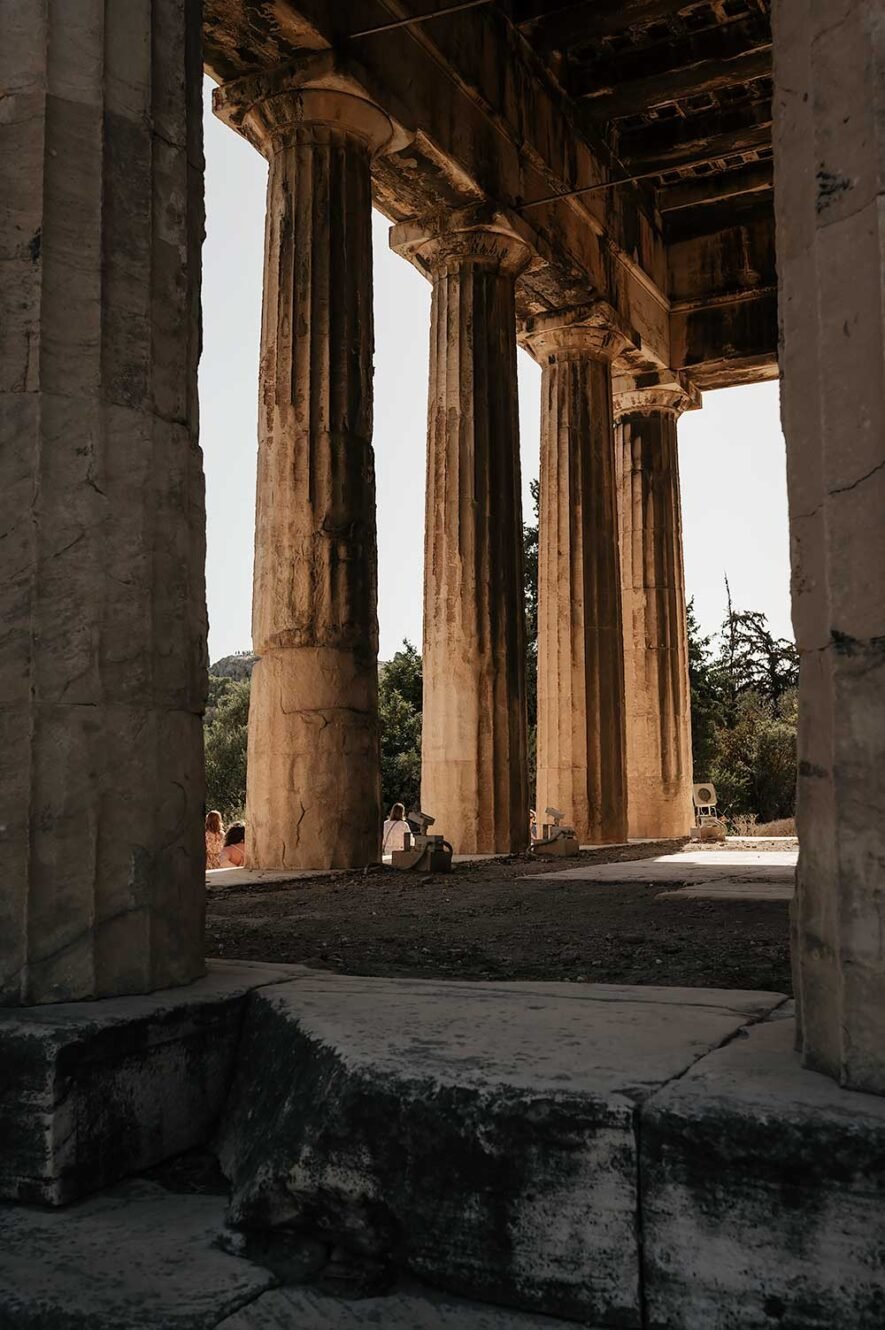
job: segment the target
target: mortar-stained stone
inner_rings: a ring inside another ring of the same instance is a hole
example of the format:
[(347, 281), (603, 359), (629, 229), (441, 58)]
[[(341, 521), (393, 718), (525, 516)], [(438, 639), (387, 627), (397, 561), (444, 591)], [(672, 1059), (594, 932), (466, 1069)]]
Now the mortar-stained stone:
[(795, 1023), (785, 1015), (755, 1027), (707, 1057), (647, 1102), (642, 1111), (641, 1136), (645, 1291), (649, 1330), (772, 1330), (880, 1330), (885, 1321), (885, 1100), (840, 1089), (828, 1077), (802, 1068), (794, 1048)]
[(219, 1158), (233, 1185), (231, 1220), (246, 1227), (296, 1223), (363, 1256), (382, 1258), (454, 1293), (548, 1314), (623, 1326), (639, 1325), (635, 1120), (638, 1103), (701, 1056), (784, 1000), (775, 994), (543, 984), (461, 984), (316, 976), (263, 990), (250, 999), (236, 1081), (219, 1134)]

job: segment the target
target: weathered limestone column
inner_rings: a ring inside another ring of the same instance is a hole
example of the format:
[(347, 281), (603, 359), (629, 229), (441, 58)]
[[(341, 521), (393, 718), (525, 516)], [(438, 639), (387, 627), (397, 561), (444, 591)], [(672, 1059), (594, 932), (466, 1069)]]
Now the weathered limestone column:
[(524, 243), (508, 231), (484, 227), (429, 234), (412, 223), (393, 228), (391, 244), (427, 268), (433, 280), (428, 427), (424, 589), (422, 803), (458, 853), (506, 853), (525, 849), (529, 836), (526, 736), (525, 643), (520, 472), (516, 365), (515, 278), (531, 257)]
[(581, 310), (527, 320), (522, 338), (542, 368), (541, 465), (539, 556), (537, 807), (541, 814), (546, 806), (559, 807), (573, 823), (581, 844), (621, 842), (627, 840), (623, 647), (611, 363), (627, 343), (623, 332), (594, 315), (582, 322)]
[(800, 858), (793, 918), (794, 968), (802, 1050), (807, 1064), (856, 1089), (885, 1093), (885, 577), (885, 261), (880, 209), (885, 180), (885, 110), (882, 75), (885, 59), (885, 11), (880, 0), (847, 0), (833, 9), (805, 0), (779, 0), (774, 11), (776, 212), (782, 352), (782, 416), (787, 445), (794, 628), (800, 652), (800, 697), (798, 819)]
[(215, 111), (249, 138), (269, 160), (260, 382), (259, 447), (253, 603), (253, 648), (259, 659), (253, 672), (248, 745), (247, 863), (263, 869), (356, 867), (378, 860), (380, 851), (380, 781), (377, 703), (377, 563), (372, 411), (373, 330), (370, 167), (373, 154), (391, 138), (391, 123), (375, 106), (345, 92), (299, 87), (290, 73), (241, 80), (216, 91)]
[(692, 824), (691, 727), (687, 631), (676, 420), (685, 408), (699, 405), (699, 394), (674, 380), (640, 387), (632, 377), (618, 376), (613, 389), (620, 477), (621, 571), (625, 674), (628, 825), (630, 838), (662, 838), (686, 835)]
[(0, 1004), (31, 1004), (140, 992), (189, 982), (203, 972), (204, 889), (202, 711), (205, 695), (204, 503), (196, 398), (202, 193), (200, 6), (187, 0), (154, 0), (151, 5), (97, 5), (81, 0), (21, 0), (0, 17), (0, 83), (3, 111), (0, 138), (0, 507), (0, 808), (3, 879), (0, 889)]

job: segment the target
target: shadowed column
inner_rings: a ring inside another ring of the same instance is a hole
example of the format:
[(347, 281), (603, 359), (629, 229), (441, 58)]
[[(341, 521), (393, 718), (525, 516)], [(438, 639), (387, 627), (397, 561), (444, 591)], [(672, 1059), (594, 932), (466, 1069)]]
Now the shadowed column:
[(624, 679), (614, 435), (612, 417), (611, 361), (625, 346), (625, 336), (606, 325), (570, 322), (558, 314), (528, 320), (522, 338), (542, 368), (541, 458), (539, 538), (537, 805), (540, 814), (547, 805), (559, 808), (574, 825), (581, 843), (623, 842), (627, 837), (624, 716)]
[(616, 446), (620, 453), (621, 574), (624, 633), (626, 743), (629, 835), (636, 838), (676, 837), (687, 834), (692, 824), (692, 783), (688, 651), (677, 442), (677, 418), (692, 402), (690, 394), (677, 382), (638, 389), (627, 377), (615, 384)]
[(229, 84), (216, 93), (216, 112), (250, 138), (269, 160), (259, 403), (259, 442), (253, 604), (253, 648), (259, 659), (253, 672), (248, 745), (247, 850), (249, 867), (265, 869), (354, 867), (378, 860), (380, 841), (379, 745), (377, 707), (377, 567), (374, 463), (372, 445), (372, 352), (371, 156), (391, 138), (390, 121), (371, 104), (343, 92), (295, 87), (271, 76)]
[(200, 6), (183, 0), (129, 6), (23, 0), (1, 10), (0, 255), (0, 532), (0, 809), (3, 873), (0, 895), (0, 1004), (42, 1003), (147, 991), (189, 982), (203, 972), (204, 885), (202, 712), (206, 683), (203, 466), (197, 442), (200, 247), (203, 230)]
[(525, 244), (509, 233), (480, 228), (428, 236), (410, 223), (393, 229), (391, 246), (412, 256), (431, 273), (433, 283), (428, 424), (424, 594), (422, 802), (459, 853), (506, 853), (524, 849), (528, 840), (524, 599), (516, 363), (515, 278), (530, 256)]
[(793, 961), (801, 1046), (806, 1064), (855, 1089), (885, 1093), (885, 582), (885, 387), (882, 199), (885, 182), (885, 123), (882, 94), (885, 34), (881, 4), (854, 0), (832, 7), (801, 0), (781, 0), (773, 6), (776, 209), (782, 380), (781, 411), (787, 447), (793, 625), (800, 654), (797, 823), (801, 851), (793, 910)]

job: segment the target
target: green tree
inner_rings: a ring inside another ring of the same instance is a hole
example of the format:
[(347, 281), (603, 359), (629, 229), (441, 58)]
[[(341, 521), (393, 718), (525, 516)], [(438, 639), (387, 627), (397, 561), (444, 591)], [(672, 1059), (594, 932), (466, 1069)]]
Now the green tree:
[(717, 730), (717, 750), (709, 776), (715, 786), (721, 812), (730, 818), (742, 814), (755, 815), (761, 823), (791, 817), (795, 809), (797, 703), (795, 690), (784, 694), (776, 705), (757, 693), (749, 690), (739, 694), (734, 722)]
[(246, 798), (246, 757), (249, 705), (251, 682), (248, 677), (240, 681), (209, 675), (209, 702), (204, 723), (204, 734), (207, 792), (207, 807), (218, 809), (226, 822), (242, 816)]
[(422, 661), (417, 649), (405, 640), (403, 648), (379, 669), (379, 716), (381, 747), (381, 774), (382, 806), (386, 811), (395, 801), (404, 803), (407, 809), (420, 806), (421, 741), (422, 721)]
[(690, 689), (693, 769), (696, 780), (708, 780), (717, 754), (719, 728), (723, 722), (725, 710), (721, 667), (714, 656), (711, 637), (702, 635), (691, 599), (687, 605), (688, 657)]

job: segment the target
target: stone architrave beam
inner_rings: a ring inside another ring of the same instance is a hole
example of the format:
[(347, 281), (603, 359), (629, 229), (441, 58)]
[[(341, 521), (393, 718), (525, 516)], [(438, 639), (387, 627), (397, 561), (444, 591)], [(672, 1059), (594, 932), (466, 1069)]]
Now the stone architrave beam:
[(422, 802), (443, 833), (460, 853), (510, 853), (525, 849), (529, 836), (522, 538), (514, 293), (516, 275), (530, 259), (529, 247), (508, 226), (492, 216), (462, 213), (439, 223), (405, 223), (392, 229), (391, 245), (427, 271), (433, 283), (428, 424), (424, 596)]
[(616, 472), (612, 411), (611, 362), (631, 344), (631, 335), (610, 308), (602, 303), (529, 320), (523, 326), (521, 340), (542, 367), (541, 464), (539, 539), (537, 808), (561, 808), (582, 843), (622, 842), (627, 839), (623, 649)]
[(190, 982), (203, 972), (204, 881), (202, 712), (206, 689), (205, 528), (202, 464), (197, 438), (200, 254), (203, 227), (200, 6), (190, 0), (155, 0), (148, 5), (23, 2), (3, 6), (0, 45), (0, 255), (0, 532), (0, 788), (4, 879), (0, 897), (0, 1004), (37, 1004), (144, 992)]
[(259, 446), (253, 604), (253, 647), (259, 658), (253, 674), (249, 730), (247, 809), (247, 865), (262, 869), (354, 867), (377, 861), (380, 850), (379, 742), (377, 708), (377, 566), (374, 461), (372, 445), (372, 352), (371, 159), (393, 136), (391, 121), (375, 106), (346, 91), (306, 85), (311, 66), (242, 79), (215, 92), (215, 112), (251, 140), (270, 161), (260, 373)]
[(683, 411), (700, 406), (700, 392), (684, 385), (676, 376), (650, 375), (639, 377), (617, 376), (614, 385), (616, 453), (619, 476), (620, 537), (625, 676), (628, 813), (629, 837), (655, 839), (687, 835), (692, 823), (692, 770), (688, 651), (676, 421)]

